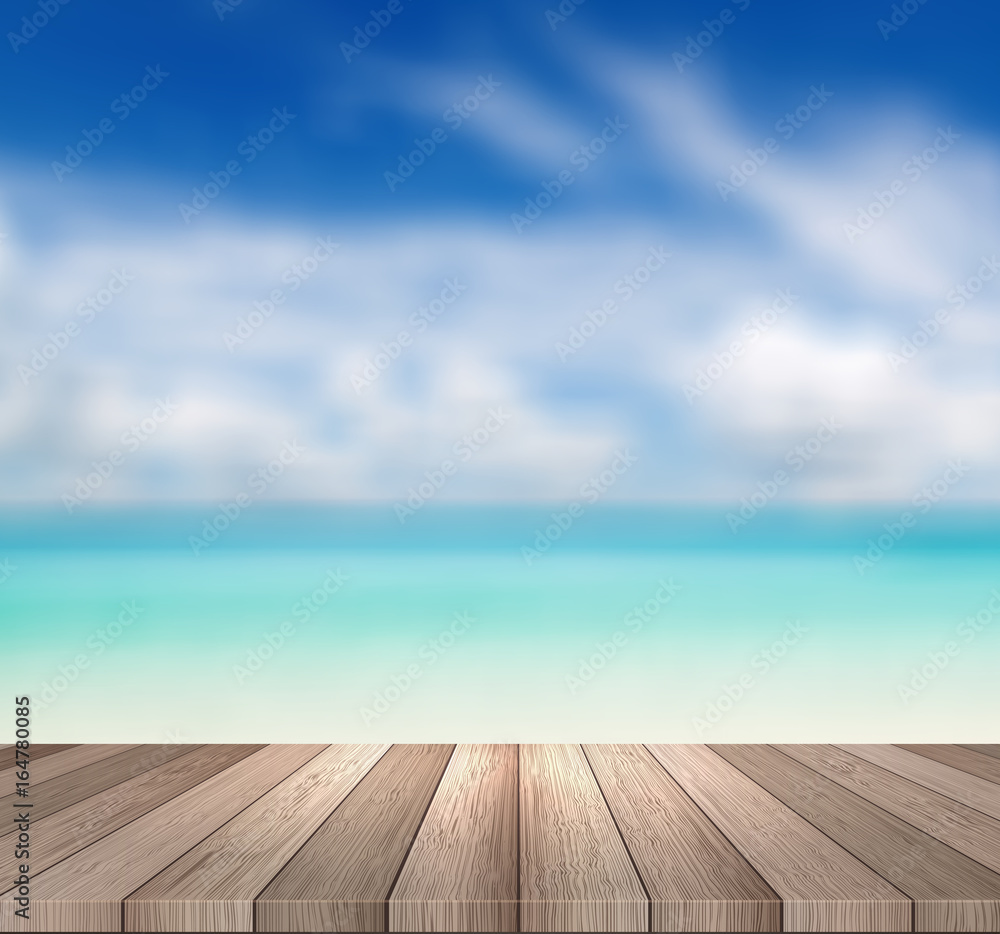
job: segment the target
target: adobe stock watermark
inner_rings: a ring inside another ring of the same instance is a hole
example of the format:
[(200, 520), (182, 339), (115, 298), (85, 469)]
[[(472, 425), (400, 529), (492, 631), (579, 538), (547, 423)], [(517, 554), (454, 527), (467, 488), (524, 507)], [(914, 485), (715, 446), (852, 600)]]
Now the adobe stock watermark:
[(404, 7), (402, 0), (389, 0), (385, 8), (381, 10), (370, 10), (370, 19), (361, 26), (355, 27), (352, 42), (341, 42), (339, 48), (348, 64), (366, 48), (370, 45), (371, 41), (379, 36), (384, 29), (403, 11)]
[(765, 676), (788, 655), (789, 651), (800, 642), (803, 635), (810, 631), (797, 620), (790, 623), (779, 638), (755, 654), (750, 661), (750, 667), (753, 671), (744, 673), (732, 684), (725, 684), (717, 696), (706, 704), (704, 716), (694, 716), (692, 722), (698, 736), (701, 737), (719, 723), (742, 700), (759, 685), (761, 678)]
[(569, 357), (575, 355), (621, 308), (626, 303), (650, 281), (654, 273), (662, 269), (672, 254), (662, 246), (650, 248), (646, 258), (634, 269), (614, 283), (613, 292), (622, 299), (606, 298), (599, 308), (586, 312), (583, 320), (571, 328), (568, 336), (565, 341), (558, 341), (555, 345), (555, 351), (561, 361), (565, 363)]
[[(273, 288), (266, 299), (253, 301), (253, 310), (239, 320), (233, 331), (226, 331), (223, 335), (223, 342), (229, 352), (233, 353), (253, 336), (286, 300), (286, 288)], [(340, 246), (328, 236), (315, 238), (318, 246), (309, 254), (283, 271), (279, 280), (286, 285), (288, 293), (294, 293), (327, 261)]]
[(332, 596), (338, 593), (350, 578), (339, 569), (329, 570), (323, 581), (307, 595), (300, 598), (291, 606), (290, 613), (291, 619), (284, 620), (277, 628), (277, 632), (266, 632), (258, 645), (248, 650), (242, 664), (233, 664), (233, 674), (238, 684), (242, 685), (261, 669), (297, 634), (296, 621), (300, 624), (306, 624), (326, 606)]
[(242, 4), (243, 0), (213, 0), (213, 10), (215, 11), (220, 22), (224, 20), (226, 15), (235, 12), (236, 8)]
[(369, 725), (389, 711), (392, 705), (408, 692), (420, 678), (466, 634), (476, 620), (468, 611), (454, 613), (452, 623), (434, 638), (429, 640), (418, 648), (416, 660), (407, 665), (402, 673), (391, 676), (390, 681), (383, 689), (375, 691), (370, 706), (361, 707), (359, 712), (363, 723)]
[[(883, 524), (883, 531), (875, 538), (869, 538), (866, 543), (868, 547), (864, 554), (854, 554), (853, 565), (862, 577), (868, 569), (872, 569), (909, 531), (917, 525), (919, 517), (910, 511), (903, 511), (897, 519)], [(948, 495), (953, 487), (970, 471), (971, 467), (960, 458), (949, 460), (946, 468), (940, 477), (931, 484), (924, 487), (912, 497), (911, 503), (918, 513), (925, 514)]]
[(523, 214), (515, 212), (509, 216), (517, 234), (522, 234), (525, 228), (534, 223), (563, 193), (568, 187), (574, 183), (579, 175), (588, 169), (629, 126), (618, 117), (605, 119), (605, 127), (587, 143), (574, 150), (569, 157), (570, 164), (577, 172), (564, 168), (554, 179), (542, 182), (540, 191), (532, 198), (526, 198)]
[[(399, 155), (395, 173), (389, 169), (382, 174), (390, 192), (395, 192), (396, 188), (412, 176), (417, 169), (426, 162), (449, 137), (447, 132), (443, 127), (439, 126), (431, 130), (425, 138), (414, 138), (415, 148), (408, 153)], [(470, 94), (444, 111), (441, 120), (453, 130), (459, 129), (478, 109), (481, 104), (489, 99), (502, 82), (494, 80), (492, 74), (485, 76), (480, 75), (478, 83)]]
[(123, 431), (119, 439), (120, 446), (113, 449), (103, 458), (91, 462), (92, 471), (83, 476), (76, 478), (72, 493), (62, 493), (61, 500), (66, 509), (70, 513), (87, 501), (99, 490), (126, 461), (129, 456), (139, 450), (179, 408), (168, 396), (166, 400), (157, 400), (150, 414)]
[[(116, 130), (116, 123), (109, 117), (102, 117), (93, 129), (85, 129), (81, 131), (81, 138), (74, 144), (66, 146), (64, 161), (52, 161), (51, 166), (57, 180), (61, 182), (66, 175), (70, 174)], [(139, 83), (113, 100), (109, 106), (113, 115), (117, 116), (119, 122), (125, 121), (140, 104), (146, 100), (150, 93), (158, 88), (170, 73), (163, 71), (159, 63), (156, 67), (146, 65), (146, 71)]]
[(29, 17), (24, 15), (21, 19), (21, 28), (16, 32), (11, 31), (7, 32), (7, 38), (15, 54), (19, 53), (21, 46), (28, 44), (61, 10), (71, 0), (39, 0), (36, 11)]
[(586, 658), (580, 658), (576, 673), (566, 675), (565, 680), (568, 690), (574, 695), (588, 684), (629, 642), (629, 637), (638, 633), (664, 609), (682, 588), (671, 578), (665, 581), (661, 578), (657, 583), (659, 587), (651, 597), (627, 612), (622, 619), (622, 627), (615, 631), (607, 640), (595, 643), (594, 652)]
[[(748, 157), (738, 164), (731, 164), (728, 182), (720, 179), (715, 184), (723, 202), (743, 187), (772, 156), (779, 151), (781, 144), (775, 137), (767, 137), (759, 147), (747, 148), (746, 153)], [(825, 84), (818, 86), (812, 84), (808, 98), (792, 112), (787, 113), (775, 123), (774, 130), (785, 141), (789, 141), (834, 94), (826, 89)]]
[(453, 445), (452, 451), (454, 458), (445, 458), (436, 469), (425, 471), (423, 480), (416, 485), (409, 488), (405, 503), (398, 501), (394, 504), (394, 511), (399, 522), (403, 524), (443, 489), (458, 472), (461, 465), (470, 461), (475, 454), (484, 448), (495, 435), (511, 418), (511, 414), (503, 410), (502, 405), (489, 410), (481, 425), (465, 435)]
[(937, 649), (926, 653), (927, 662), (922, 662), (912, 668), (908, 682), (897, 684), (897, 693), (904, 706), (908, 704), (930, 685), (961, 653), (964, 647), (973, 642), (981, 632), (991, 626), (1000, 613), (1000, 591), (995, 587), (990, 593), (988, 601), (975, 613), (967, 617), (955, 627), (955, 639), (947, 641)]
[(94, 632), (86, 641), (83, 651), (77, 653), (70, 662), (58, 666), (58, 674), (43, 683), (40, 690), (33, 695), (37, 708), (44, 710), (50, 706), (78, 680), (83, 672), (89, 669), (94, 660), (102, 656), (146, 610), (134, 601), (120, 603), (121, 609), (114, 620)]
[(728, 512), (725, 517), (731, 531), (734, 535), (746, 525), (776, 497), (782, 488), (786, 487), (793, 476), (799, 472), (819, 454), (827, 444), (831, 442), (844, 427), (834, 415), (823, 419), (817, 431), (804, 441), (792, 447), (785, 455), (784, 462), (790, 468), (790, 472), (780, 468), (775, 471), (771, 478), (758, 482), (757, 489), (747, 497), (741, 498), (739, 512)]
[(736, 20), (737, 12), (744, 13), (750, 4), (751, 0), (731, 0), (737, 11), (727, 7), (721, 9), (716, 18), (703, 20), (702, 24), (705, 28), (693, 35), (687, 35), (684, 51), (673, 53), (672, 59), (679, 73), (683, 73), (685, 67), (691, 64), (697, 59), (721, 36), (728, 26), (732, 25)]
[(955, 307), (941, 306), (932, 316), (919, 322), (918, 326), (910, 336), (902, 340), (898, 352), (888, 352), (887, 357), (891, 369), (894, 373), (914, 359), (929, 342), (938, 336), (945, 325), (951, 321), (952, 315), (964, 309), (984, 287), (985, 283), (991, 281), (1000, 269), (1000, 260), (996, 254), (989, 257), (983, 255), (978, 272), (951, 289), (946, 296), (947, 304)]
[(209, 181), (201, 187), (193, 187), (190, 203), (182, 202), (178, 204), (178, 211), (185, 224), (205, 211), (243, 170), (244, 166), (249, 164), (280, 135), (297, 115), (289, 113), (287, 107), (280, 109), (272, 108), (272, 118), (254, 134), (248, 136), (237, 145), (236, 150), (237, 155), (242, 156), (242, 162), (237, 159), (230, 159), (221, 170), (209, 172)]
[(895, 3), (890, 7), (891, 12), (888, 20), (879, 18), (876, 25), (885, 42), (901, 28), (908, 23), (910, 19), (929, 0), (902, 0), (902, 3)]
[(907, 179), (913, 184), (918, 183), (943, 154), (948, 151), (961, 136), (949, 126), (946, 130), (938, 126), (938, 134), (930, 145), (920, 152), (914, 154), (902, 164), (900, 171), (901, 177), (896, 177), (883, 189), (876, 189), (873, 193), (875, 198), (868, 205), (857, 209), (857, 215), (854, 224), (848, 223), (843, 224), (843, 231), (849, 243), (853, 243), (871, 229), (880, 218), (911, 190), (906, 183)]
[(555, 9), (547, 9), (544, 14), (551, 29), (553, 31), (575, 13), (577, 10), (587, 0), (562, 0)]
[(730, 343), (727, 349), (713, 354), (713, 361), (698, 370), (692, 382), (684, 384), (682, 390), (689, 405), (693, 405), (696, 399), (700, 398), (722, 378), (750, 348), (769, 332), (785, 313), (791, 309), (800, 298), (789, 289), (779, 289), (771, 305), (760, 314), (751, 316), (749, 320), (742, 325), (740, 332), (747, 341), (736, 339)]
[(380, 350), (371, 357), (367, 358), (361, 370), (351, 375), (351, 384), (358, 395), (373, 384), (414, 342), (415, 337), (423, 333), (467, 290), (467, 286), (459, 281), (457, 277), (445, 279), (439, 295), (412, 313), (408, 320), (411, 329), (400, 330), (394, 338), (380, 344)]
[(10, 559), (5, 559), (0, 562), (0, 585), (5, 584), (13, 575), (17, 571), (17, 566), (11, 563)]
[(256, 497), (261, 497), (280, 476), (304, 454), (306, 449), (295, 440), (284, 444), (276, 457), (249, 475), (246, 484), (250, 492), (239, 492), (232, 501), (219, 504), (217, 512), (212, 518), (204, 520), (200, 535), (189, 536), (188, 543), (196, 557), (217, 541), (219, 537), (253, 505)]
[[(69, 321), (61, 329), (47, 332), (48, 341), (33, 350), (27, 365), (22, 364), (17, 367), (17, 372), (23, 385), (27, 386), (32, 379), (38, 378), (83, 331), (83, 327), (75, 321)], [(113, 302), (116, 296), (124, 292), (135, 277), (123, 268), (112, 273), (105, 287), (99, 289), (92, 295), (77, 305), (73, 312), (83, 321), (83, 325), (89, 325), (95, 320), (96, 316)]]
[[(568, 504), (564, 512), (551, 512), (552, 523), (535, 530), (531, 545), (522, 546), (520, 552), (527, 565), (531, 565), (549, 550), (585, 513), (585, 505), (577, 500)], [(579, 495), (587, 504), (595, 504), (639, 459), (626, 448), (615, 452), (609, 466), (580, 485)]]

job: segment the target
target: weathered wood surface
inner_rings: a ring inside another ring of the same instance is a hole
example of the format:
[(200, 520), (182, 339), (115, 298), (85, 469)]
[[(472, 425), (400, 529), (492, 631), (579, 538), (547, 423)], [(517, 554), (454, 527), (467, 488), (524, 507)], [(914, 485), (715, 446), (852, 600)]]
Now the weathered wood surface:
[[(879, 931), (898, 930), (1000, 931), (1000, 747), (929, 745), (502, 745), (257, 745), (238, 746), (51, 746), (32, 761), (31, 921), (15, 917), (19, 866), (13, 855), (20, 831), (11, 823), (0, 828), (0, 931), (344, 931), (719, 930)], [(10, 784), (0, 803), (13, 816), (20, 802)]]

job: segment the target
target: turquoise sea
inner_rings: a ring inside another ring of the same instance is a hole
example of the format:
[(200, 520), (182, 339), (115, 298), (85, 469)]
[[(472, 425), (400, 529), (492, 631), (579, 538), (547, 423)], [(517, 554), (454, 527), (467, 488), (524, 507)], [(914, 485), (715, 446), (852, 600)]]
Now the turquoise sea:
[[(226, 524), (216, 507), (41, 509), (6, 510), (0, 516), (0, 619), (5, 693), (32, 696), (36, 742), (401, 741), (776, 741), (997, 742), (1000, 700), (1000, 512), (991, 507), (938, 507), (923, 514), (905, 505), (795, 509), (768, 506), (734, 533), (725, 517), (731, 506), (592, 505), (571, 516), (565, 505), (437, 506), (431, 502), (401, 525), (391, 506), (254, 505)], [(904, 530), (896, 520), (908, 509), (917, 520)]]

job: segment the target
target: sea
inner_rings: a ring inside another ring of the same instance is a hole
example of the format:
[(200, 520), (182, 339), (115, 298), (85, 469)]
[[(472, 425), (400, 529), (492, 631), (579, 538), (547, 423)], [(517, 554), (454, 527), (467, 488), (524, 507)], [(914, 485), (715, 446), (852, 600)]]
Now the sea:
[(13, 735), (13, 698), (30, 696), (35, 742), (997, 742), (1000, 735), (1000, 512), (993, 506), (835, 505), (738, 509), (731, 504), (425, 504), (406, 515), (383, 503), (342, 505), (255, 503), (243, 510), (224, 504), (51, 508), (5, 508), (0, 514), (0, 652), (10, 716), (0, 715), (0, 742)]

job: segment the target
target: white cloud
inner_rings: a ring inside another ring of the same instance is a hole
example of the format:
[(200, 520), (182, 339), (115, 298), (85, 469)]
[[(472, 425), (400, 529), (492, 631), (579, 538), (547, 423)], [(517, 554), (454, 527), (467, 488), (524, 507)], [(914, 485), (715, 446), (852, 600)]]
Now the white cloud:
[[(373, 106), (391, 110), (426, 124), (417, 134), (423, 139), (438, 127), (452, 140), (471, 137), (521, 168), (544, 173), (562, 165), (574, 149), (591, 139), (595, 130), (567, 114), (564, 108), (525, 83), (513, 68), (431, 66), (385, 58), (369, 59), (369, 79), (361, 85), (336, 90), (336, 111), (343, 122), (345, 109), (354, 114)], [(413, 133), (399, 137), (400, 156), (404, 156), (414, 147)], [(335, 133), (344, 134), (343, 127), (334, 128)]]
[[(100, 498), (218, 498), (235, 494), (248, 475), (294, 438), (308, 450), (269, 495), (296, 498), (399, 498), (498, 405), (513, 417), (440, 495), (446, 498), (568, 498), (623, 445), (647, 456), (613, 496), (739, 498), (830, 415), (845, 429), (799, 479), (793, 495), (814, 498), (904, 498), (956, 455), (970, 458), (976, 474), (961, 490), (979, 496), (1000, 497), (1000, 378), (989, 350), (1000, 342), (994, 281), (897, 374), (886, 356), (1000, 245), (996, 211), (1000, 158), (989, 142), (964, 136), (865, 237), (849, 244), (842, 224), (941, 121), (911, 117), (866, 135), (827, 135), (824, 151), (788, 146), (732, 199), (733, 216), (761, 231), (758, 238), (739, 237), (730, 226), (695, 228), (690, 217), (603, 213), (566, 222), (546, 214), (521, 238), (491, 218), (446, 217), (418, 222), (335, 217), (316, 225), (290, 220), (280, 229), (230, 214), (221, 202), (195, 230), (109, 222), (88, 237), (40, 243), (21, 234), (15, 219), (0, 218), (4, 233), (0, 331), (0, 442), (3, 497), (54, 499), (162, 396), (181, 408), (100, 492)], [(684, 178), (714, 198), (713, 184), (751, 140), (713, 93), (641, 64), (608, 75), (605, 89), (653, 147), (649, 161), (662, 163), (664, 184)], [(532, 120), (549, 121), (545, 100), (513, 86), (505, 104), (475, 117), (497, 151), (545, 161), (563, 150), (576, 126), (556, 121), (548, 136)], [(661, 243), (674, 253), (671, 261), (567, 362), (559, 361), (554, 345), (613, 293), (615, 283)], [(800, 294), (800, 301), (693, 406), (682, 390), (783, 287)], [(73, 316), (73, 308), (124, 266), (136, 279), (26, 387), (16, 372)], [(342, 246), (297, 292), (288, 292), (281, 273), (311, 253), (319, 236), (332, 236)], [(288, 297), (232, 354), (222, 338), (276, 287)], [(370, 387), (358, 393), (350, 380), (405, 330), (413, 341)], [(410, 316), (438, 296), (449, 278), (467, 288), (420, 334)], [(840, 112), (816, 115), (834, 123), (852, 120), (842, 100)], [(862, 113), (857, 125), (878, 125)]]

